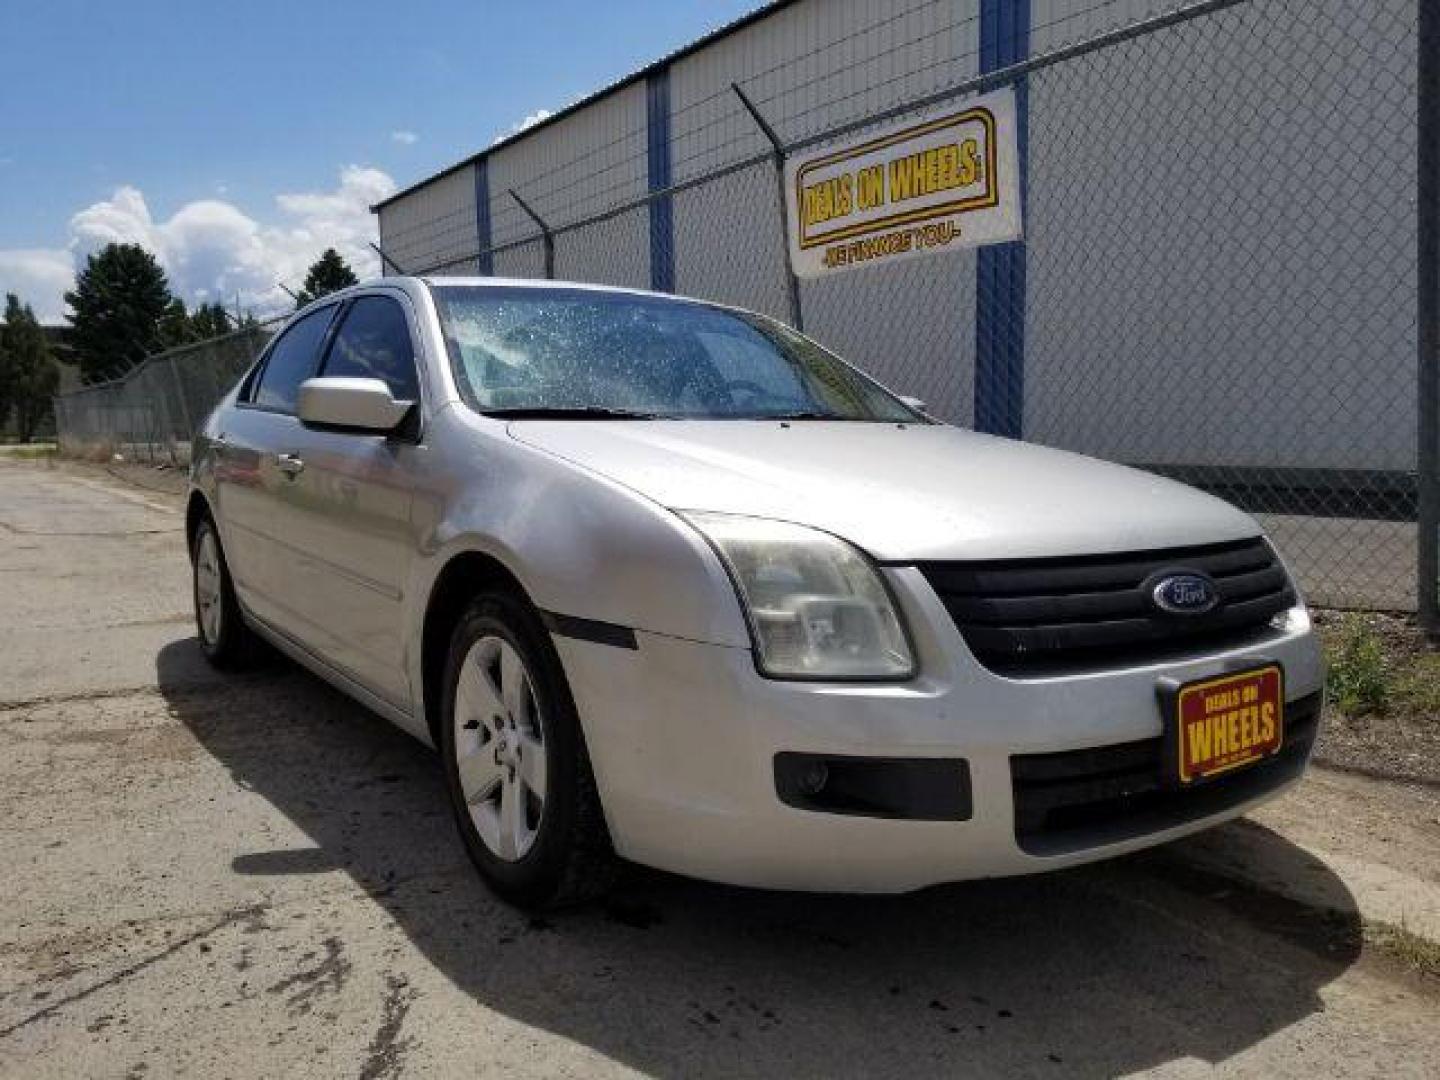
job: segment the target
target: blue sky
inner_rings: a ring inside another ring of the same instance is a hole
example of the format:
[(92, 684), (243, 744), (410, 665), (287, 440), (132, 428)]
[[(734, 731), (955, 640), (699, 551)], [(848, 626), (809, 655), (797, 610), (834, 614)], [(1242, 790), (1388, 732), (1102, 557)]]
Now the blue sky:
[(6, 4), (5, 101), (0, 111), (0, 289), (18, 290), (50, 322), (62, 313), (59, 299), (76, 259), (109, 239), (133, 239), (157, 249), (179, 291), (194, 299), (238, 295), (248, 307), (274, 302), (265, 278), (290, 273), (314, 238), (329, 232), (360, 252), (371, 224), (362, 204), (468, 155), (538, 110), (555, 110), (752, 8), (758, 0), (487, 3), (353, 0), (343, 4), (290, 2), (101, 4), (53, 0), (23, 0)]

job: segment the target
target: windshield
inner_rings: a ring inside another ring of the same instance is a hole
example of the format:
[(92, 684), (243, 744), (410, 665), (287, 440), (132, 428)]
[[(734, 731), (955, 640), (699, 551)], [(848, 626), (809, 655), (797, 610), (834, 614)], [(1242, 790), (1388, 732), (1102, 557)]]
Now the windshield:
[(913, 410), (809, 339), (769, 319), (688, 302), (575, 289), (438, 285), (432, 289), (461, 393), (474, 408), (491, 415), (612, 418), (781, 419), (924, 422)]

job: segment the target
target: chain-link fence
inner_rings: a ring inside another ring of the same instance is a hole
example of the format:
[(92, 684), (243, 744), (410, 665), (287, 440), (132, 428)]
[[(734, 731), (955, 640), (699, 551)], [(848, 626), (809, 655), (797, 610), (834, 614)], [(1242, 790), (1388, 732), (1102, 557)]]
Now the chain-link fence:
[[(741, 305), (786, 319), (948, 421), (1136, 465), (1200, 485), (1256, 513), (1279, 542), (1315, 603), (1410, 610), (1434, 596), (1433, 573), (1417, 572), (1431, 528), (1418, 529), (1423, 453), (1435, 432), (1418, 430), (1418, 333), (1426, 318), (1417, 288), (1417, 199), (1421, 199), (1417, 138), (1422, 0), (1213, 0), (1191, 4), (1035, 3), (1024, 37), (985, 41), (964, 26), (984, 16), (960, 3), (888, 5), (881, 16), (779, 66), (732, 55), (738, 89), (723, 86), (671, 110), (675, 182), (595, 214), (553, 177), (524, 200), (552, 238), (554, 277), (652, 287), (657, 259), (669, 266), (675, 292)], [(1026, 240), (794, 283), (789, 272), (773, 154), (861, 140), (868, 129), (1006, 85), (1021, 101)], [(495, 274), (545, 276), (540, 240), (510, 241), (493, 252)], [(643, 148), (629, 132), (599, 171), (613, 180)], [(646, 248), (646, 221), (663, 206), (669, 249)], [(470, 273), (481, 254), (473, 251), (420, 272)], [(973, 53), (935, 42), (975, 40)], [(882, 49), (860, 38), (886, 34)]]
[(189, 460), (190, 440), (197, 427), (253, 361), (280, 320), (274, 320), (206, 341), (173, 349), (150, 357), (120, 378), (89, 386), (55, 398), (55, 416), (61, 453), (97, 460), (108, 460), (115, 456), (156, 464), (186, 465)]
[[(1208, 0), (1180, 5), (1153, 0), (1032, 0), (1027, 24), (985, 36), (986, 1), (910, 0), (892, 5), (836, 5), (833, 36), (812, 46), (795, 25), (762, 48), (759, 28), (729, 38), (667, 85), (665, 166), (657, 173), (644, 127), (614, 122), (611, 141), (499, 155), (486, 173), (453, 173), (436, 180), (434, 211), (421, 197), (403, 207), (407, 229), (381, 241), (412, 273), (548, 277), (665, 289), (755, 309), (794, 323), (899, 392), (921, 398), (950, 422), (1136, 465), (1201, 485), (1259, 515), (1317, 604), (1419, 610), (1434, 620), (1436, 477), (1436, 172), (1435, 41), (1429, 0)], [(798, 282), (790, 275), (777, 170), (783, 154), (858, 141), (871, 129), (1005, 86), (1016, 89), (1026, 239)], [(174, 445), (205, 410), (174, 392), (188, 361), (162, 357), (120, 389), (90, 390), (62, 402), (61, 433), (126, 431), (105, 444), (153, 445), (157, 425)], [(646, 87), (620, 90), (594, 107), (599, 127), (637, 103), (644, 116)], [(482, 212), (457, 213), (451, 203), (485, 187)], [(1096, 507), (1122, 525), (1128, 506)], [(496, 242), (476, 243), (477, 213)]]

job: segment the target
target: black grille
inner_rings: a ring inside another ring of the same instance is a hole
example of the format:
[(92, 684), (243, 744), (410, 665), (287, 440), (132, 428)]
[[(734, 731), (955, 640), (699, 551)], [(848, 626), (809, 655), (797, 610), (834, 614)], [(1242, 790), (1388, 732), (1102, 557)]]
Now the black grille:
[(1011, 757), (1017, 843), (1025, 850), (1036, 855), (1054, 855), (1117, 842), (1222, 812), (1279, 785), (1301, 773), (1317, 733), (1322, 696), (1318, 693), (1287, 703), (1283, 746), (1277, 754), (1245, 769), (1185, 789), (1166, 785), (1163, 738), (1156, 738), (1089, 749)]
[[(1281, 564), (1263, 538), (1228, 543), (1116, 555), (977, 562), (940, 562), (921, 564), (920, 569), (941, 599), (975, 656), (992, 671), (1021, 677), (1161, 659), (1209, 647), (1219, 648), (1252, 642), (1269, 635), (1268, 621), (1295, 604), (1295, 596)], [(1163, 571), (1201, 571), (1215, 580), (1222, 602), (1205, 615), (1169, 615), (1156, 610), (1143, 584)]]

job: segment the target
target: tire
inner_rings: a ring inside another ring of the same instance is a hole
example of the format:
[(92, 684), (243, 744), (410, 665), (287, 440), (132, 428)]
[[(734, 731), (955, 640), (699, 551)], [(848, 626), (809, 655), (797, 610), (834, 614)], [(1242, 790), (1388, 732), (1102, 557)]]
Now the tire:
[(616, 866), (575, 705), (555, 649), (535, 610), (520, 598), (499, 592), (482, 594), (472, 602), (452, 635), (443, 684), (440, 742), (447, 787), (464, 845), (486, 883), (506, 901), (531, 910), (569, 906), (606, 893), (614, 878)]
[(217, 529), (208, 514), (200, 522), (196, 530), (191, 552), (193, 596), (197, 634), (203, 654), (213, 666), (227, 670), (238, 670), (250, 665), (256, 657), (258, 642), (245, 620), (237, 599)]

